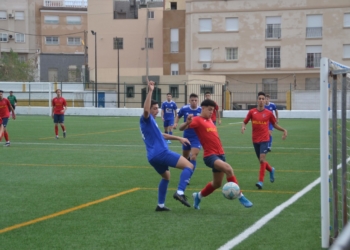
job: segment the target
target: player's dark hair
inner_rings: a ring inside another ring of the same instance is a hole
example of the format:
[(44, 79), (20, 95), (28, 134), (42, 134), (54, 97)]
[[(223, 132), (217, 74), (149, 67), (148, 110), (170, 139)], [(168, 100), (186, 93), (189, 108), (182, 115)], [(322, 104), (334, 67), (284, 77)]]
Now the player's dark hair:
[(173, 95), (171, 93), (167, 93), (167, 95)]
[(159, 103), (155, 100), (153, 98), (151, 101), (151, 107), (150, 105), (151, 109), (153, 105), (158, 104)]
[(215, 108), (216, 106), (216, 104), (213, 100), (207, 99), (203, 101), (202, 100), (201, 106), (204, 107), (202, 106), (206, 107), (210, 106)]
[(258, 93), (258, 96), (262, 95), (266, 97), (265, 93), (261, 91)]
[(210, 94), (211, 96), (211, 92), (207, 91), (206, 93), (205, 91), (205, 95)]
[(198, 98), (198, 95), (194, 93), (191, 93), (189, 97), (192, 98), (192, 97), (197, 98)]
[(0, 93), (4, 93), (4, 91), (2, 90), (0, 90)]
[(270, 95), (268, 94), (264, 95), (268, 98), (270, 98)]
[(56, 94), (58, 90), (62, 91), (60, 90), (62, 89), (56, 89), (55, 93), (56, 91)]

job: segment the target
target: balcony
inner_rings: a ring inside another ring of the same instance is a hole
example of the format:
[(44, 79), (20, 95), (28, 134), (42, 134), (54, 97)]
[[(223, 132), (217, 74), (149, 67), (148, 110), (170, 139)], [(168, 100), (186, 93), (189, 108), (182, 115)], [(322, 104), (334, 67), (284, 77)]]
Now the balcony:
[(322, 27), (307, 27), (306, 30), (306, 38), (322, 38)]
[(43, 6), (46, 7), (57, 7), (76, 8), (87, 8), (88, 6), (88, 0), (44, 0), (44, 2)]
[(274, 58), (267, 58), (265, 63), (265, 67), (268, 68), (280, 68), (280, 64), (281, 60), (280, 57), (276, 57)]

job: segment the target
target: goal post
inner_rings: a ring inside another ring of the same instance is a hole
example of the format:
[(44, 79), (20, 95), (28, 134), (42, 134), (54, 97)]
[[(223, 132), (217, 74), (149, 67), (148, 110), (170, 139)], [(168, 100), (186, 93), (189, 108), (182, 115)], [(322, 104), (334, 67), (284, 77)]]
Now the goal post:
[[(345, 227), (348, 222), (350, 215), (350, 167), (347, 166), (350, 162), (350, 150), (347, 149), (348, 140), (347, 133), (350, 127), (350, 100), (348, 104), (346, 99), (350, 99), (350, 93), (347, 93), (350, 88), (350, 67), (341, 64), (326, 58), (322, 58), (320, 65), (320, 156), (321, 202), (321, 218), (322, 248), (327, 248), (338, 236)], [(330, 203), (331, 207), (332, 215), (330, 215)]]

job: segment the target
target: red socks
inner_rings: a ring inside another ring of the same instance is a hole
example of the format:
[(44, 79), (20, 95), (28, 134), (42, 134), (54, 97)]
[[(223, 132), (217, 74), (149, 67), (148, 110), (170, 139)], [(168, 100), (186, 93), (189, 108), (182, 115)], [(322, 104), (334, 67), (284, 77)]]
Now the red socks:
[(6, 142), (10, 141), (9, 140), (9, 137), (7, 131), (6, 132), (5, 130), (4, 135)]
[(201, 195), (201, 196), (205, 197), (209, 195), (215, 190), (214, 187), (213, 187), (211, 182), (210, 182), (200, 191)]
[(61, 125), (62, 131), (65, 131), (65, 127), (62, 123)]
[(230, 176), (232, 177), (227, 178), (227, 182), (233, 182), (237, 184), (238, 186), (238, 182), (236, 177), (234, 176)]
[(272, 171), (272, 167), (270, 166), (268, 162), (262, 162), (264, 163), (260, 163), (259, 181), (262, 182), (264, 181), (265, 170), (269, 171), (270, 172)]
[(58, 127), (59, 126), (55, 125), (55, 133), (57, 137), (58, 135)]

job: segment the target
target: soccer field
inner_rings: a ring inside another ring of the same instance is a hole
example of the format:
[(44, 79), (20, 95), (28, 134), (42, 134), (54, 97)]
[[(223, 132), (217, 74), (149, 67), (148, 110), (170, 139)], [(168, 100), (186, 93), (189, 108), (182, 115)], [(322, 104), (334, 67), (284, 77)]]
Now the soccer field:
[[(267, 160), (276, 170), (274, 183), (270, 183), (267, 172), (263, 189), (258, 191), (255, 186), (260, 168), (251, 141), (251, 123), (243, 136), (240, 132), (242, 119), (224, 119), (218, 129), (225, 150), (227, 162), (232, 165), (244, 195), (254, 203), (253, 208), (246, 209), (236, 200), (231, 201), (224, 198), (219, 190), (202, 200), (200, 210), (185, 207), (172, 198), (178, 183), (180, 171), (172, 168), (166, 204), (172, 211), (159, 213), (154, 211), (157, 204), (157, 189), (160, 177), (148, 163), (145, 148), (139, 133), (139, 117), (92, 117), (66, 116), (67, 138), (63, 139), (61, 129), (59, 140), (54, 139), (54, 126), (50, 116), (18, 116), (16, 120), (10, 120), (8, 125), (11, 147), (1, 147), (0, 182), (0, 249), (187, 249), (229, 249), (225, 244), (236, 237), (237, 244), (233, 249), (277, 249), (321, 249), (320, 194), (319, 184), (297, 199), (275, 216), (271, 214), (270, 219), (255, 223), (319, 178), (319, 119), (280, 119), (280, 125), (288, 130), (288, 138), (282, 142), (280, 131), (275, 131), (272, 152), (267, 155)], [(212, 178), (211, 170), (204, 165), (201, 150), (196, 170), (186, 191), (192, 204), (191, 194), (202, 189)], [(181, 144), (174, 140), (169, 148), (181, 154)], [(254, 233), (238, 236), (248, 228), (253, 229)], [(180, 131), (175, 130), (175, 135), (182, 135)], [(162, 128), (161, 121), (158, 117), (158, 125)]]

